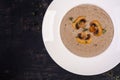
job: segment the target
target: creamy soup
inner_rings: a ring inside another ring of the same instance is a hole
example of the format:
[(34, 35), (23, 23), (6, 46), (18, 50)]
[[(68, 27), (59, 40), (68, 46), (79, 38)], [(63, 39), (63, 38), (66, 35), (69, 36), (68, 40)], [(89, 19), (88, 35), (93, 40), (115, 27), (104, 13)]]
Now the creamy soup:
[(111, 19), (109, 15), (102, 9), (96, 6), (88, 4), (84, 4), (73, 8), (64, 16), (60, 26), (60, 31), (61, 39), (66, 48), (74, 54), (78, 56), (85, 57), (93, 57), (98, 55), (102, 53), (109, 47), (111, 42), (113, 38), (114, 32), (113, 24)]

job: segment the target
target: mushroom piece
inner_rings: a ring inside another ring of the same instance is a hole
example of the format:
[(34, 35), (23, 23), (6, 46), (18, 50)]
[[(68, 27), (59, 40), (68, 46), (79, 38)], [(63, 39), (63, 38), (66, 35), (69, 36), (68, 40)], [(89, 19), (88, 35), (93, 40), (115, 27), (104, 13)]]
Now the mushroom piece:
[(82, 28), (84, 28), (86, 23), (86, 20), (84, 16), (79, 16), (75, 21), (74, 20), (72, 24), (73, 28), (77, 29)]
[(90, 31), (91, 32), (96, 36), (101, 36), (102, 34), (102, 27), (99, 21), (95, 20), (93, 20), (90, 24), (89, 32)]
[(82, 32), (78, 34), (76, 38), (77, 42), (83, 44), (90, 44), (92, 41), (91, 34), (89, 34), (86, 32)]

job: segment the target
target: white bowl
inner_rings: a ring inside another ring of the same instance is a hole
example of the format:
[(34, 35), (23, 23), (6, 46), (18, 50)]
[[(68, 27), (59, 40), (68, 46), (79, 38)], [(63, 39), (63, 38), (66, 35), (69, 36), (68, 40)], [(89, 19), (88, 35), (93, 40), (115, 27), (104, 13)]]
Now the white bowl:
[[(50, 5), (48, 8), (44, 17), (42, 29), (43, 40), (46, 48), (49, 54), (54, 61), (60, 66), (64, 69), (68, 71), (76, 74), (89, 76), (92, 75), (97, 75), (105, 72), (110, 70), (120, 63), (120, 21), (120, 1), (118, 0), (54, 0)], [(107, 50), (101, 54), (97, 56), (89, 58), (79, 57), (73, 54), (66, 48), (62, 42), (60, 35), (60, 25), (62, 20), (64, 16), (68, 11), (74, 7), (81, 4), (91, 4), (96, 5), (101, 8), (105, 10), (108, 13), (112, 20), (114, 25), (114, 36), (112, 42)]]

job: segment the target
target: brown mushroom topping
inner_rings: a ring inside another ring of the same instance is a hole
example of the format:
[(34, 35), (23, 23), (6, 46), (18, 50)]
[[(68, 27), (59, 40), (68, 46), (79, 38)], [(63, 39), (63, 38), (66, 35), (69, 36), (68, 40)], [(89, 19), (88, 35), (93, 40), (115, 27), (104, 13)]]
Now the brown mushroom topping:
[(97, 31), (98, 29), (96, 24), (92, 23), (91, 25), (90, 23), (91, 28), (91, 32), (96, 33), (97, 33)]
[(92, 35), (87, 33), (87, 32), (82, 32), (78, 34), (76, 38), (77, 42), (83, 44), (90, 44), (92, 41), (91, 36)]
[(91, 32), (96, 36), (101, 36), (102, 34), (102, 27), (100, 23), (98, 22), (100, 21), (95, 20), (91, 22), (90, 25), (89, 31)]
[(80, 32), (77, 37), (81, 39), (83, 39), (82, 34)]
[(87, 40), (91, 38), (91, 35), (89, 34), (83, 33), (79, 33), (78, 36), (78, 38), (85, 40)]
[(88, 33), (87, 36), (85, 40), (89, 40), (91, 37), (90, 33), (89, 35)]
[(86, 20), (85, 19), (81, 19), (77, 24), (76, 22), (76, 29), (82, 28), (85, 27)]
[(78, 30), (80, 28), (84, 28), (86, 25), (86, 21), (87, 23), (86, 18), (85, 16), (80, 16), (72, 22), (72, 26), (73, 28)]

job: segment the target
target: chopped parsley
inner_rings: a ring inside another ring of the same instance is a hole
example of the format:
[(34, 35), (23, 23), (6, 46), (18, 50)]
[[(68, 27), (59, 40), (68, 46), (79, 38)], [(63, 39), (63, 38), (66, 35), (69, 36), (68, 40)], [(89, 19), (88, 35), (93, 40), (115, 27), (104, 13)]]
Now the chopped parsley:
[(88, 29), (87, 28), (83, 28), (83, 32), (88, 31)]
[(108, 31), (106, 29), (102, 29), (103, 34), (104, 34)]

